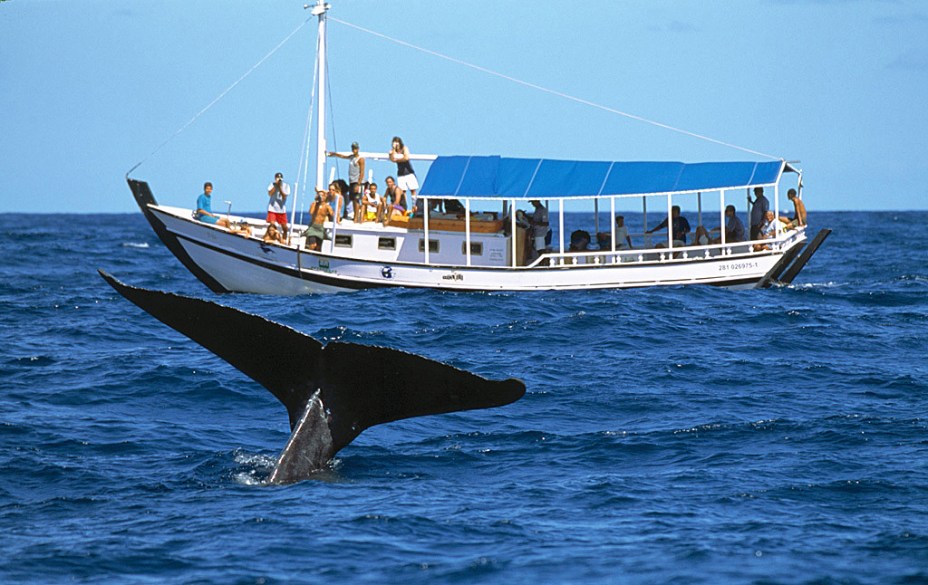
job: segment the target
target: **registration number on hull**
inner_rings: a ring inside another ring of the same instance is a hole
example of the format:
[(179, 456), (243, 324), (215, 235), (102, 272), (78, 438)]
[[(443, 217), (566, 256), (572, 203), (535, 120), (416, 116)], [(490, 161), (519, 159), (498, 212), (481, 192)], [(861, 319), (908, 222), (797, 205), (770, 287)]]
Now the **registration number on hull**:
[(755, 269), (759, 267), (758, 262), (754, 261), (747, 261), (743, 262), (735, 262), (719, 264), (717, 270), (726, 272), (729, 271), (737, 271)]

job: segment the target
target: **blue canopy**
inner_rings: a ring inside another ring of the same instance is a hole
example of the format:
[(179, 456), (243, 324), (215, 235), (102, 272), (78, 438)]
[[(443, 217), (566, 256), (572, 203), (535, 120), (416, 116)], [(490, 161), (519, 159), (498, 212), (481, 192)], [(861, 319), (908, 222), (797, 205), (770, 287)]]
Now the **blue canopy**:
[(614, 195), (640, 195), (731, 189), (776, 184), (786, 167), (785, 161), (688, 163), (676, 162), (612, 162), (509, 158), (497, 156), (439, 156), (431, 165), (419, 194), (429, 197), (471, 197), (513, 199), (569, 198)]

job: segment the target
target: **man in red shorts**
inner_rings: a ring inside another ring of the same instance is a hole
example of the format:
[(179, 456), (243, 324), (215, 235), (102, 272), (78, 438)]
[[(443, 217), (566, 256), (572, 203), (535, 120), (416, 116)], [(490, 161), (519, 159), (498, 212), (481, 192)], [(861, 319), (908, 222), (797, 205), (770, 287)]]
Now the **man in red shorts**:
[(287, 198), (290, 194), (290, 188), (288, 184), (284, 182), (282, 173), (279, 172), (275, 174), (274, 180), (268, 187), (269, 202), (266, 222), (275, 222), (280, 225), (285, 240), (288, 234), (288, 227), (286, 213), (286, 202)]

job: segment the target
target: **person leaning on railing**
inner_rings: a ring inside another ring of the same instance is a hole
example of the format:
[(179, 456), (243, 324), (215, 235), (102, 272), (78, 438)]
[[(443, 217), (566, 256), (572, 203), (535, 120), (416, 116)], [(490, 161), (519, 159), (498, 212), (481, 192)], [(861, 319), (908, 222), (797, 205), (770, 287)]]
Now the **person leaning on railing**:
[[(686, 234), (691, 231), (690, 225), (687, 219), (681, 215), (681, 210), (679, 206), (674, 205), (671, 210), (672, 219), (671, 226), (672, 235), (675, 242), (682, 242), (685, 246), (686, 242)], [(645, 232), (646, 234), (650, 234), (656, 231), (667, 227), (668, 222), (666, 217), (664, 220), (652, 229)]]

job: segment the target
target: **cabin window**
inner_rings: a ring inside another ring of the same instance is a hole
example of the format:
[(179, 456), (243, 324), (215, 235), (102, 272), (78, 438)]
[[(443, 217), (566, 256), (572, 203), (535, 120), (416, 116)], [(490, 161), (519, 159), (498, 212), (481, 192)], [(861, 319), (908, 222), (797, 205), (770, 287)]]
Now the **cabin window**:
[[(471, 242), (470, 245), (471, 256), (483, 256), (483, 242)], [(461, 248), (463, 255), (466, 255), (467, 244), (464, 241)]]
[(396, 250), (396, 238), (388, 237), (380, 237), (378, 240), (378, 249), (385, 250)]
[(335, 238), (334, 245), (337, 247), (344, 247), (351, 248), (353, 244), (352, 241), (352, 235), (336, 235)]
[[(439, 241), (437, 240), (429, 239), (429, 253), (439, 253)], [(419, 252), (424, 252), (424, 239), (419, 239), (418, 248)]]

